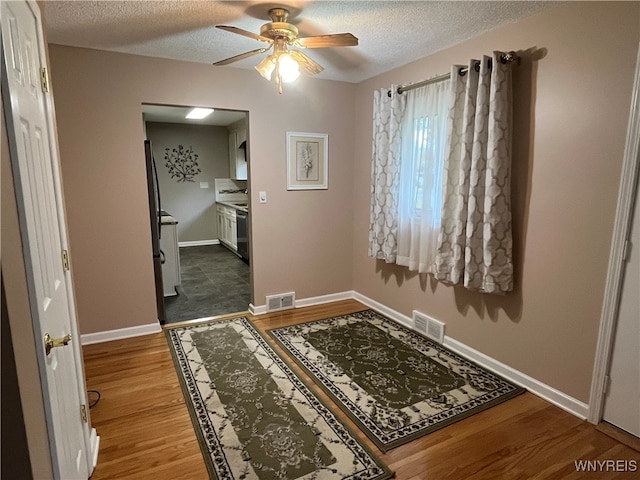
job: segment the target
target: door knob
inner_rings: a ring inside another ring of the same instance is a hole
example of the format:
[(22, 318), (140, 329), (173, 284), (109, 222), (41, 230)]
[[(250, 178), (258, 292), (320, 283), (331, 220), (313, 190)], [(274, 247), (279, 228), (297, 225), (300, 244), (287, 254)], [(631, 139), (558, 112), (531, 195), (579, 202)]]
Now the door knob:
[(72, 338), (70, 334), (68, 334), (63, 337), (54, 339), (47, 332), (44, 337), (44, 343), (45, 347), (46, 355), (49, 355), (52, 349), (55, 348), (64, 346), (68, 345)]

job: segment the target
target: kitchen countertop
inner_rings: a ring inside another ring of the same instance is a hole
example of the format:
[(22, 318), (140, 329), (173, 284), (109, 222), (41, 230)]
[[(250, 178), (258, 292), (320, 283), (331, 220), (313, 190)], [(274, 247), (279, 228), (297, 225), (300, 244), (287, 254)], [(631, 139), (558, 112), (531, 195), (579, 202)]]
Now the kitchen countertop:
[(161, 217), (161, 225), (177, 225), (178, 221), (173, 217), (168, 214), (163, 214)]
[(217, 203), (228, 207), (234, 208), (237, 210), (243, 211), (244, 212), (248, 212), (248, 203), (246, 202), (234, 201), (217, 201)]

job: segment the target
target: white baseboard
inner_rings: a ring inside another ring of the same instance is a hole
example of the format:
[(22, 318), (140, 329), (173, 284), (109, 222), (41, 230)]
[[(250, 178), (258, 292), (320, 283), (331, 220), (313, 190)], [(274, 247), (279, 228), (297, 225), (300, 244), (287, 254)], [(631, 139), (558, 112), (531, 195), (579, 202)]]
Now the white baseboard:
[(219, 239), (210, 239), (212, 240), (190, 241), (178, 242), (178, 246), (181, 247), (204, 246), (221, 244), (220, 243)]
[(446, 335), (443, 345), (462, 356), (507, 379), (568, 412), (584, 420), (587, 418), (589, 406), (582, 402), (513, 368), (494, 359)]
[[(352, 290), (339, 293), (326, 295), (313, 297), (309, 297), (304, 299), (295, 299), (295, 308), (298, 308), (334, 302), (342, 300), (351, 299), (355, 298)], [(249, 312), (253, 315), (261, 315), (267, 313), (266, 305), (262, 305), (256, 306), (250, 303), (249, 308)]]
[(86, 345), (128, 338), (157, 333), (162, 331), (161, 325), (157, 322), (155, 323), (107, 331), (93, 333), (81, 335), (81, 344)]
[(353, 292), (354, 294), (353, 298), (358, 301), (364, 304), (370, 308), (400, 323), (409, 328), (413, 329), (413, 323), (412, 318), (398, 312), (376, 301), (357, 292)]
[[(446, 335), (443, 345), (456, 353), (499, 375), (568, 412), (582, 419), (586, 419), (589, 409), (588, 405), (519, 371), (484, 354)], [(354, 291), (353, 298), (384, 315), (408, 327), (413, 329), (413, 322), (411, 318)]]
[(295, 302), (295, 307), (298, 308), (316, 305), (329, 303), (344, 300), (351, 299), (355, 298), (353, 297), (354, 291), (347, 291), (338, 293), (319, 296), (302, 299), (297, 299)]
[(248, 309), (251, 314), (255, 316), (261, 315), (266, 313), (266, 305), (255, 306), (251, 302)]
[(100, 436), (98, 436), (95, 428), (92, 428), (90, 435), (90, 446), (91, 450), (89, 454), (90, 454), (91, 458), (90, 469), (90, 474), (92, 474), (95, 469), (97, 465), (98, 457), (100, 442)]

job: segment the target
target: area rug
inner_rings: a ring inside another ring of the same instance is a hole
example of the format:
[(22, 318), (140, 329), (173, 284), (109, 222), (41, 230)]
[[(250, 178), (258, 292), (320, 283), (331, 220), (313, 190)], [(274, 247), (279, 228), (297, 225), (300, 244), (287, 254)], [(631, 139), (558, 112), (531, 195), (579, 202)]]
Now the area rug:
[(245, 317), (184, 326), (178, 326), (165, 330), (172, 352), (185, 397), (211, 479), (222, 480), (326, 480), (383, 480), (393, 476), (387, 467), (350, 432), (283, 361)]
[(360, 427), (382, 451), (386, 451), (509, 399), (523, 392), (522, 388), (516, 386), (419, 334), (371, 310), (366, 310), (357, 313), (270, 330), (269, 334), (284, 348)]

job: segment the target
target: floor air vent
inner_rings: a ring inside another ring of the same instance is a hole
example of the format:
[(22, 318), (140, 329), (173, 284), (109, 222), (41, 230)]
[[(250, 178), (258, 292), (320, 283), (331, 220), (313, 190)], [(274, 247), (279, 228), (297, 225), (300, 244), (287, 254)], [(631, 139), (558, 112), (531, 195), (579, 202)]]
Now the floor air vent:
[(266, 302), (267, 312), (271, 312), (276, 311), (290, 309), (294, 308), (295, 300), (295, 292), (291, 292), (282, 294), (266, 296)]
[(413, 321), (414, 323), (413, 328), (417, 331), (424, 334), (428, 337), (437, 342), (442, 344), (444, 340), (444, 333), (445, 325), (444, 323), (429, 317), (421, 312), (414, 310), (413, 313)]

